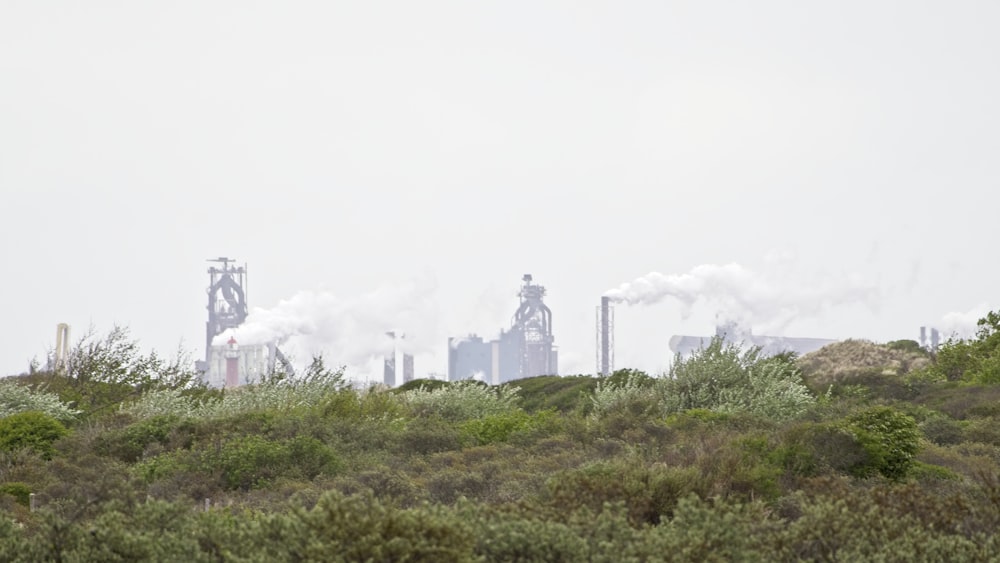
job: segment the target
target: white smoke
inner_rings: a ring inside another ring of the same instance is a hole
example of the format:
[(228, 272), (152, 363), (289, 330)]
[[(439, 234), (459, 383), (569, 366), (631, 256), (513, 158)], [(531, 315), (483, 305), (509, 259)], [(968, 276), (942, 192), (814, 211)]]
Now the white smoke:
[(937, 327), (943, 338), (955, 337), (962, 339), (966, 339), (974, 337), (977, 331), (977, 324), (979, 319), (983, 318), (992, 310), (988, 304), (984, 302), (964, 312), (950, 312), (944, 315)]
[(853, 304), (861, 304), (871, 308), (877, 307), (879, 292), (876, 286), (857, 275), (844, 275), (814, 274), (808, 277), (772, 263), (770, 272), (757, 272), (734, 262), (726, 265), (705, 264), (697, 266), (687, 273), (667, 275), (653, 272), (606, 292), (605, 295), (615, 301), (633, 305), (645, 305), (654, 304), (671, 297), (679, 301), (686, 317), (697, 307), (706, 307), (715, 314), (719, 325), (731, 324), (769, 331), (780, 331), (797, 318), (816, 316), (832, 307)]
[(397, 335), (396, 344), (400, 351), (415, 355), (432, 350), (440, 338), (434, 320), (439, 317), (435, 295), (437, 286), (432, 278), (418, 278), (402, 284), (382, 286), (369, 293), (351, 298), (340, 298), (327, 291), (302, 291), (270, 308), (254, 308), (240, 327), (225, 332), (215, 337), (213, 345), (225, 344), (231, 336), (241, 345), (256, 345), (277, 343), (283, 352), (299, 367), (321, 353), (328, 368), (346, 364), (350, 375), (365, 371), (368, 365), (392, 349), (392, 340), (386, 333), (393, 330)]

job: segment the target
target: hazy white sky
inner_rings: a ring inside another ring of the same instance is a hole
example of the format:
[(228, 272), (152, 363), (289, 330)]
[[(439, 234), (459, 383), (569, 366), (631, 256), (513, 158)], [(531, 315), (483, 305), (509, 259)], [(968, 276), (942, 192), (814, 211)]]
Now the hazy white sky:
[[(250, 264), (249, 305), (325, 319), (334, 353), (391, 323), (409, 330), (418, 348), (417, 373), (446, 372), (446, 337), (475, 331), (487, 336), (509, 322), (522, 273), (547, 286), (563, 373), (594, 370), (594, 308), (604, 292), (652, 271), (681, 276), (698, 266), (737, 263), (786, 289), (833, 287), (845, 279), (875, 288), (878, 298), (812, 307), (778, 327), (787, 336), (916, 338), (918, 327), (998, 300), (995, 242), (1000, 165), (1000, 3), (990, 1), (524, 2), (145, 2), (4, 0), (0, 5), (0, 268), (0, 373), (19, 373), (54, 344), (56, 323), (69, 322), (77, 336), (91, 324), (101, 333), (120, 323), (148, 346), (169, 353), (182, 341), (197, 356), (203, 355), (207, 258), (224, 255)], [(617, 307), (617, 365), (657, 370), (667, 364), (670, 334), (710, 334), (718, 307), (705, 301), (688, 308), (668, 297), (657, 305)]]

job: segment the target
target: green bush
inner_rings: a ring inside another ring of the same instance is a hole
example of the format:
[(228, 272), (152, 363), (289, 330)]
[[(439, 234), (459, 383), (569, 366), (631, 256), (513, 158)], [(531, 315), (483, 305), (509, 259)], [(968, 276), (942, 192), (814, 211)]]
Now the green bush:
[(566, 413), (577, 410), (583, 406), (597, 385), (598, 379), (590, 376), (539, 376), (528, 378), (518, 379), (504, 384), (504, 387), (517, 388), (521, 408), (528, 412), (534, 412), (551, 409)]
[(856, 467), (854, 472), (860, 476), (868, 476), (877, 473), (890, 479), (899, 480), (906, 476), (913, 464), (914, 457), (918, 450), (921, 436), (918, 426), (913, 418), (890, 407), (879, 406), (867, 409), (847, 418), (845, 428), (855, 436), (870, 456), (869, 462)]
[(552, 425), (556, 416), (553, 411), (543, 411), (533, 415), (519, 410), (506, 413), (491, 415), (464, 422), (460, 427), (460, 435), (465, 443), (469, 445), (484, 445), (507, 442), (515, 434), (542, 430)]
[(743, 412), (774, 419), (789, 419), (801, 414), (816, 401), (804, 384), (793, 357), (783, 355), (768, 357), (762, 356), (760, 348), (743, 349), (716, 337), (707, 346), (687, 358), (676, 357), (668, 376), (657, 381), (658, 392), (665, 412), (670, 413), (699, 408), (723, 412)]
[(23, 506), (29, 506), (31, 490), (29, 486), (24, 483), (16, 482), (10, 482), (6, 483), (0, 484), (0, 495), (6, 494), (15, 498), (17, 502)]
[(47, 459), (51, 457), (54, 451), (52, 445), (58, 439), (68, 434), (68, 430), (57, 419), (40, 412), (29, 411), (7, 416), (0, 420), (0, 450), (11, 451), (26, 448), (34, 450)]
[(238, 436), (216, 445), (204, 444), (191, 450), (181, 450), (165, 453), (136, 465), (136, 473), (148, 483), (185, 475), (204, 475), (215, 481), (221, 489), (247, 491), (267, 486), (279, 477), (298, 479), (311, 479), (323, 473), (335, 473), (341, 466), (340, 460), (330, 448), (314, 438), (307, 436), (300, 436), (284, 441), (271, 441), (255, 435)]
[(400, 447), (404, 453), (422, 455), (458, 449), (462, 446), (459, 429), (453, 424), (443, 420), (439, 417), (429, 417), (410, 420), (403, 431), (400, 441)]
[(41, 412), (64, 423), (68, 423), (75, 419), (80, 411), (71, 408), (61, 401), (57, 395), (34, 390), (25, 385), (21, 385), (13, 380), (0, 382), (0, 418), (22, 412), (32, 411)]
[(809, 477), (823, 474), (830, 471), (839, 472), (855, 472), (856, 468), (869, 466), (871, 457), (867, 450), (854, 434), (846, 429), (836, 425), (823, 423), (805, 422), (790, 427), (784, 431), (781, 445), (773, 451), (773, 460), (795, 475)]
[(680, 468), (660, 465), (647, 466), (634, 460), (591, 463), (579, 469), (562, 472), (549, 479), (547, 503), (555, 509), (566, 513), (585, 508), (598, 514), (607, 503), (624, 502), (626, 507), (629, 519), (634, 525), (659, 523), (663, 516), (670, 517), (679, 498), (695, 491), (704, 490), (704, 479), (698, 468)]
[(106, 432), (99, 436), (95, 444), (97, 451), (105, 455), (109, 455), (125, 462), (132, 463), (140, 459), (150, 445), (156, 443), (163, 444), (167, 443), (172, 431), (180, 421), (179, 417), (167, 415), (143, 420), (119, 430)]
[(492, 415), (511, 412), (518, 408), (517, 388), (503, 386), (491, 387), (475, 381), (460, 381), (431, 390), (424, 387), (402, 393), (402, 398), (416, 416), (437, 416), (450, 421), (462, 421)]

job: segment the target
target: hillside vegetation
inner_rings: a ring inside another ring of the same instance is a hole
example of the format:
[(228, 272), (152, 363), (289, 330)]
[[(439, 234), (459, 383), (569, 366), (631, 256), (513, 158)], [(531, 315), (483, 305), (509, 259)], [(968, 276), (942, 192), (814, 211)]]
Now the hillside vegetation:
[(939, 561), (984, 561), (1000, 559), (1000, 393), (999, 316), (989, 315), (973, 340), (948, 342), (934, 355), (907, 341), (882, 344), (848, 340), (803, 357), (767, 357), (717, 341), (658, 376), (624, 369), (608, 377), (537, 377), (494, 387), (475, 382), (414, 382), (396, 390), (352, 388), (318, 357), (300, 379), (273, 376), (255, 385), (224, 391), (198, 387), (182, 361), (143, 355), (125, 330), (81, 343), (67, 372), (38, 371), (0, 381), (0, 559), (4, 561)]

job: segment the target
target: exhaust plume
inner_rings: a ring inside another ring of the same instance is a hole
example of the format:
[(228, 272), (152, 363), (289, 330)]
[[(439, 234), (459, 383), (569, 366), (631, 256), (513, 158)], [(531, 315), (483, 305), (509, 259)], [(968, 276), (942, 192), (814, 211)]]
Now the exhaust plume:
[(438, 318), (435, 281), (429, 278), (421, 278), (397, 285), (385, 285), (369, 293), (345, 300), (325, 291), (302, 291), (270, 308), (254, 308), (241, 326), (213, 338), (213, 345), (225, 344), (231, 336), (241, 345), (257, 345), (276, 343), (297, 365), (306, 362), (313, 356), (322, 354), (328, 366), (346, 365), (350, 368), (349, 375), (358, 375), (357, 371), (368, 371), (368, 364), (392, 349), (393, 341), (386, 333), (393, 330), (397, 337), (395, 344), (401, 351), (416, 355), (432, 350), (439, 338), (434, 319)]
[(965, 312), (950, 312), (944, 315), (940, 320), (939, 330), (943, 338), (950, 338), (967, 339), (975, 337), (978, 329), (978, 321), (986, 316), (989, 312), (993, 310), (985, 301)]
[(793, 279), (787, 268), (783, 268), (780, 275), (757, 272), (735, 263), (725, 265), (705, 264), (697, 266), (687, 273), (667, 275), (653, 272), (608, 291), (604, 295), (617, 302), (633, 305), (651, 305), (672, 297), (681, 303), (684, 316), (689, 316), (695, 307), (700, 304), (713, 310), (721, 324), (753, 325), (765, 330), (781, 330), (796, 318), (817, 315), (829, 307), (859, 303), (874, 309), (880, 294), (876, 287), (856, 275), (842, 276), (813, 276), (809, 279)]

